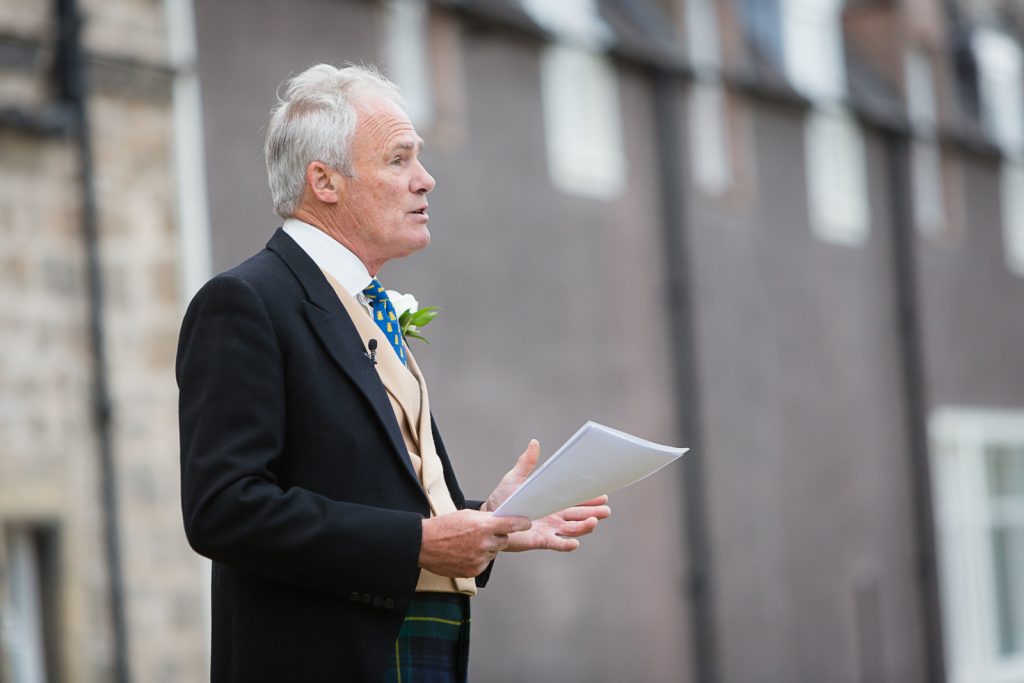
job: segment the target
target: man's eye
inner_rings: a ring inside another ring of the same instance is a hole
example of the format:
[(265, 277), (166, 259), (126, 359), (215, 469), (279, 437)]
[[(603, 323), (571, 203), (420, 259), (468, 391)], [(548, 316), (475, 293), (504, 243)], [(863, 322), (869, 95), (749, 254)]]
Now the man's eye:
[(396, 157), (392, 160), (391, 165), (399, 166), (403, 164), (404, 162), (404, 158), (402, 157)]

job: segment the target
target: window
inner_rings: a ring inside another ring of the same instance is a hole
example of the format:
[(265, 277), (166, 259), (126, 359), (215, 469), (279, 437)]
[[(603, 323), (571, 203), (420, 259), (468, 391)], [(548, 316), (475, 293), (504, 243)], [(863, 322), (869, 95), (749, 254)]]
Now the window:
[(751, 48), (760, 59), (782, 70), (784, 56), (781, 21), (779, 3), (786, 0), (740, 0), (740, 10), (741, 20), (745, 36)]
[(862, 132), (856, 120), (845, 110), (836, 108), (829, 110), (813, 110), (807, 114), (805, 125), (805, 146), (808, 189), (809, 215), (812, 229), (822, 240), (845, 246), (857, 246), (864, 243), (868, 235), (870, 216), (866, 175), (866, 150)]
[(919, 230), (926, 235), (937, 236), (942, 233), (945, 226), (945, 213), (942, 168), (942, 157), (936, 135), (937, 119), (933, 77), (930, 59), (927, 53), (920, 49), (910, 47), (905, 56), (905, 72), (907, 112), (915, 137), (911, 144), (911, 176), (915, 222)]
[(857, 122), (843, 106), (847, 91), (844, 44), (841, 18), (844, 0), (741, 0), (744, 27), (751, 44), (762, 57), (779, 66), (793, 88), (809, 100), (814, 108), (806, 117), (804, 128), (809, 221), (815, 234), (828, 242), (848, 246), (861, 245), (869, 233), (870, 218), (866, 174), (866, 154), (863, 134)]
[(622, 191), (625, 178), (625, 158), (621, 133), (621, 116), (615, 68), (602, 51), (615, 39), (612, 30), (600, 15), (596, 0), (521, 0), (523, 8), (538, 24), (554, 34), (558, 41), (544, 48), (541, 57), (541, 82), (549, 174), (555, 187), (567, 193), (599, 199), (612, 199)]
[(608, 46), (614, 39), (612, 30), (600, 15), (596, 0), (521, 0), (522, 7), (533, 20), (556, 36), (565, 41), (584, 47), (595, 49)]
[(910, 122), (916, 134), (927, 137), (934, 137), (937, 122), (936, 103), (934, 81), (930, 56), (921, 48), (909, 48), (905, 56), (906, 98)]
[(1001, 190), (1004, 251), (1008, 267), (1017, 275), (1024, 276), (1024, 164), (1017, 162), (1004, 162), (1001, 171)]
[(1004, 411), (957, 408), (939, 409), (930, 422), (933, 486), (947, 663), (951, 681), (958, 683), (992, 683), (1024, 680), (1024, 410)]
[(717, 8), (714, 0), (687, 0), (685, 7), (686, 13), (686, 35), (689, 61), (695, 70), (703, 77), (716, 77), (721, 65)]
[(915, 223), (922, 233), (931, 236), (937, 236), (942, 233), (945, 226), (945, 217), (941, 153), (937, 141), (928, 139), (917, 139), (912, 142), (911, 151), (911, 174)]
[(790, 82), (797, 91), (813, 101), (834, 101), (842, 98), (846, 93), (845, 60), (841, 21), (841, 0), (783, 0), (782, 25), (785, 71)]
[(697, 188), (710, 195), (723, 195), (733, 184), (729, 118), (727, 94), (721, 83), (721, 62), (717, 8), (715, 0), (686, 0), (686, 32), (689, 60), (696, 74), (688, 93), (688, 114), (692, 174)]
[(621, 134), (620, 112), (616, 76), (613, 65), (602, 54), (583, 49), (556, 44), (545, 48), (542, 57), (542, 89), (549, 172), (554, 186), (568, 193), (602, 199), (612, 199), (620, 193), (624, 185), (625, 165)]
[(55, 580), (55, 534), (49, 528), (26, 525), (8, 527), (5, 544), (6, 560), (2, 575), (4, 583), (0, 606), (0, 679), (14, 683), (45, 683), (48, 679), (48, 670), (53, 669), (52, 675), (56, 677), (55, 664), (54, 612)]
[(428, 36), (429, 8), (425, 0), (385, 0), (383, 6), (385, 18), (383, 43), (384, 59), (390, 79), (401, 88), (406, 106), (406, 112), (413, 123), (421, 128), (430, 125), (434, 117), (434, 105), (431, 95), (430, 61), (428, 47)]
[(741, 21), (746, 39), (757, 57), (781, 71), (797, 91), (812, 101), (836, 101), (846, 93), (845, 60), (841, 18), (843, 0), (738, 0)]
[(708, 194), (721, 195), (731, 186), (733, 175), (730, 153), (728, 117), (725, 89), (718, 83), (708, 83), (693, 81), (689, 94), (690, 147), (693, 178), (698, 188)]
[(1024, 93), (1022, 87), (1024, 68), (1020, 46), (1009, 36), (990, 29), (982, 29), (975, 32), (971, 42), (977, 61), (982, 122), (991, 137), (1007, 154), (1020, 155), (1024, 150)]
[(173, 147), (176, 187), (177, 221), (181, 252), (180, 291), (182, 306), (186, 306), (197, 291), (213, 275), (206, 173), (202, 106), (197, 66), (197, 51), (192, 0), (167, 0), (165, 7), (167, 12), (169, 57), (174, 69), (173, 101), (174, 131)]

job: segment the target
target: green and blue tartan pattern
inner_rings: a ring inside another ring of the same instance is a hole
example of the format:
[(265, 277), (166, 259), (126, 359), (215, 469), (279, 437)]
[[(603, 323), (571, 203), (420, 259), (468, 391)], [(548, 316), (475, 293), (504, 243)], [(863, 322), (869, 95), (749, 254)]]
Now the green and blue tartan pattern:
[(384, 683), (463, 683), (466, 679), (470, 623), (467, 595), (436, 593), (418, 593), (411, 603), (394, 646), (394, 653), (389, 662)]
[(372, 316), (374, 321), (381, 330), (404, 366), (408, 364), (405, 354), (403, 339), (395, 309), (390, 301), (385, 289), (375, 277), (371, 283), (362, 292), (369, 302), (372, 308)]

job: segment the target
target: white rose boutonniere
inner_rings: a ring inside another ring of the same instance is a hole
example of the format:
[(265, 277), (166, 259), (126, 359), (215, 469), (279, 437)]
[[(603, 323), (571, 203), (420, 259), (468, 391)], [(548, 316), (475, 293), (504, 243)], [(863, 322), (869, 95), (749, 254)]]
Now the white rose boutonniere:
[(401, 333), (405, 338), (415, 338), (429, 344), (428, 340), (421, 334), (420, 330), (432, 321), (440, 313), (440, 308), (433, 306), (420, 308), (417, 299), (411, 294), (405, 294), (392, 290), (388, 290), (387, 294), (399, 319), (399, 325)]

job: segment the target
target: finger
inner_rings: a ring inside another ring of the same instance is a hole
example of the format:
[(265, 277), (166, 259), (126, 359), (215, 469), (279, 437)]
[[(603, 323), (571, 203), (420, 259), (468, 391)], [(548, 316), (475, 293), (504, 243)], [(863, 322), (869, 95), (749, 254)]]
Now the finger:
[(574, 538), (564, 538), (557, 536), (552, 536), (547, 543), (547, 548), (559, 552), (570, 552), (579, 548), (580, 546), (580, 542)]
[(525, 478), (531, 473), (536, 464), (539, 457), (540, 447), (539, 442), (535, 439), (531, 439), (526, 450), (521, 454), (512, 470), (513, 473), (520, 477)]
[(579, 503), (578, 506), (586, 506), (607, 505), (609, 498), (607, 494), (602, 495), (591, 499), (590, 500)]
[(528, 518), (522, 517), (492, 517), (491, 533), (500, 534), (506, 535), (520, 531), (525, 531), (531, 528), (532, 524)]
[(598, 527), (598, 520), (593, 517), (582, 521), (574, 522), (567, 522), (560, 526), (558, 530), (558, 535), (565, 537), (578, 537), (592, 533)]
[(606, 506), (584, 507), (578, 506), (561, 511), (558, 515), (561, 519), (568, 521), (581, 521), (589, 518), (606, 519), (611, 516), (611, 511), (610, 507)]

